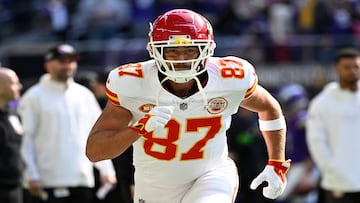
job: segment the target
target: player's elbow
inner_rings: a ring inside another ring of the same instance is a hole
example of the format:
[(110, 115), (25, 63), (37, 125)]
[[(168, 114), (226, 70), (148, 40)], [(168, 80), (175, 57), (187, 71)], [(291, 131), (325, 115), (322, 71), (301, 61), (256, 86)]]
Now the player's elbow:
[(92, 145), (88, 143), (86, 147), (86, 151), (85, 153), (88, 159), (92, 162), (97, 162), (102, 160), (101, 157), (97, 151), (96, 148), (90, 146)]
[(100, 161), (105, 160), (105, 159), (98, 155), (97, 154), (86, 151), (86, 155), (89, 160), (94, 163)]
[(88, 159), (92, 162), (95, 162), (100, 161), (99, 157), (95, 156), (97, 155), (95, 154), (90, 150), (87, 149), (86, 151), (86, 155)]

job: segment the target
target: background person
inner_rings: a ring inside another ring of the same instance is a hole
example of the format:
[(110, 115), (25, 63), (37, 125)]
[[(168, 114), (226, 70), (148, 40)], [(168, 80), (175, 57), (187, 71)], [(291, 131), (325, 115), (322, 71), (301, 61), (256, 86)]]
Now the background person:
[[(74, 48), (68, 44), (60, 44), (49, 49), (45, 56), (45, 68), (48, 73), (43, 75), (38, 83), (28, 89), (22, 97), (19, 104), (19, 109), (24, 127), (24, 140), (22, 146), (22, 154), (27, 166), (25, 176), (25, 186), (34, 198), (32, 201), (36, 202), (43, 201), (51, 203), (87, 202), (88, 203), (92, 202), (92, 189), (94, 185), (93, 164), (85, 157), (85, 147), (88, 134), (93, 124), (100, 114), (101, 110), (94, 95), (89, 89), (74, 82), (73, 77), (77, 69), (77, 61), (79, 57)], [(114, 168), (110, 160), (106, 160), (95, 164), (100, 170), (102, 184), (115, 184), (116, 180)]]
[(9, 102), (19, 99), (22, 86), (16, 73), (11, 69), (4, 67), (0, 67), (0, 202), (13, 203), (23, 203), (22, 186), (22, 174), (24, 167), (24, 163), (21, 157), (20, 151), (20, 147), (22, 139), (23, 129), (17, 114), (15, 110), (9, 106)]
[(358, 156), (360, 153), (360, 135), (360, 81), (360, 53), (357, 49), (351, 48), (340, 49), (335, 58), (335, 67), (338, 81), (331, 82), (325, 86), (323, 90), (311, 101), (309, 108), (309, 116), (306, 125), (306, 131), (307, 141), (311, 154), (321, 173), (321, 187), (325, 192), (325, 203), (351, 203), (360, 202), (360, 157)]
[(276, 97), (282, 106), (287, 122), (287, 154), (292, 160), (292, 165), (287, 175), (287, 186), (283, 194), (279, 198), (279, 202), (286, 203), (318, 203), (318, 196), (319, 180), (320, 176), (319, 171), (315, 165), (310, 155), (306, 141), (305, 123), (309, 113), (307, 112), (309, 101), (308, 93), (302, 85), (294, 83), (290, 84), (286, 84), (280, 87), (275, 93)]

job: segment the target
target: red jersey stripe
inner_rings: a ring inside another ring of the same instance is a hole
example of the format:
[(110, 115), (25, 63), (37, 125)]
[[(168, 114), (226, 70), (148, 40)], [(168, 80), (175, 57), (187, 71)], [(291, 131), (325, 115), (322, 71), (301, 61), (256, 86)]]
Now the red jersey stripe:
[(120, 102), (118, 98), (117, 94), (112, 92), (106, 87), (105, 91), (106, 95), (110, 102), (116, 105), (120, 105)]
[(251, 94), (252, 96), (252, 94), (255, 90), (258, 83), (258, 77), (256, 77), (254, 82), (252, 86), (248, 89), (245, 95), (245, 98), (248, 98)]

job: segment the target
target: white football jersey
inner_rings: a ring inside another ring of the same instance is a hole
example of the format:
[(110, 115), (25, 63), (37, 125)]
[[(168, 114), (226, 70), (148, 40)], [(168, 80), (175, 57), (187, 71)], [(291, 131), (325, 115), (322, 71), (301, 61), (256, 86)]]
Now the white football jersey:
[[(135, 179), (140, 178), (150, 184), (159, 184), (172, 186), (176, 184), (186, 184), (214, 168), (228, 158), (228, 152), (226, 136), (226, 130), (230, 127), (231, 115), (237, 112), (240, 102), (252, 94), (257, 85), (257, 77), (253, 66), (245, 60), (235, 57), (210, 57), (207, 66), (208, 79), (207, 83), (203, 88), (205, 96), (199, 91), (191, 96), (184, 99), (176, 96), (164, 89), (160, 83), (157, 68), (154, 60), (120, 66), (111, 71), (106, 86), (106, 92), (109, 99), (114, 105), (119, 105), (129, 110), (133, 116), (133, 124), (156, 105), (163, 106), (174, 106), (175, 110), (171, 119), (163, 129), (156, 130), (151, 133), (140, 138), (134, 144), (134, 164), (136, 168)], [(205, 109), (204, 100), (208, 104)]]

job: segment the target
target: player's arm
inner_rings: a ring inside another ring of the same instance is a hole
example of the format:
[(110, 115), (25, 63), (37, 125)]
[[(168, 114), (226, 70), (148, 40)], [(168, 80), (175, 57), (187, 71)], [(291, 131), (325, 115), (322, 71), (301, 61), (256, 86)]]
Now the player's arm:
[[(270, 121), (278, 119), (284, 117), (280, 106), (276, 99), (266, 90), (261, 86), (257, 85), (256, 89), (250, 97), (242, 101), (240, 106), (254, 112), (258, 113), (259, 120), (266, 121)], [(285, 161), (285, 149), (286, 133), (286, 129), (284, 128), (282, 129), (267, 131), (262, 131), (262, 134), (265, 140), (266, 145), (268, 153), (269, 159), (280, 160)]]
[(133, 115), (126, 109), (120, 106), (116, 106), (109, 102), (108, 103), (102, 113), (94, 125), (90, 133), (87, 141), (86, 150), (86, 154), (90, 161), (95, 162), (106, 159), (111, 159), (116, 157), (125, 151), (133, 142), (137, 140), (140, 136), (128, 127), (128, 125)]
[(287, 183), (285, 174), (286, 174), (290, 166), (290, 160), (285, 161), (285, 154), (286, 126), (280, 105), (274, 97), (269, 92), (259, 85), (258, 84), (255, 90), (250, 97), (249, 97), (241, 103), (241, 107), (258, 113), (259, 119), (259, 126), (265, 141), (268, 153), (269, 160), (263, 171), (251, 182), (250, 188), (254, 190), (263, 182), (268, 182), (267, 186), (263, 188), (263, 195), (268, 198), (274, 199), (280, 196), (283, 192)]

